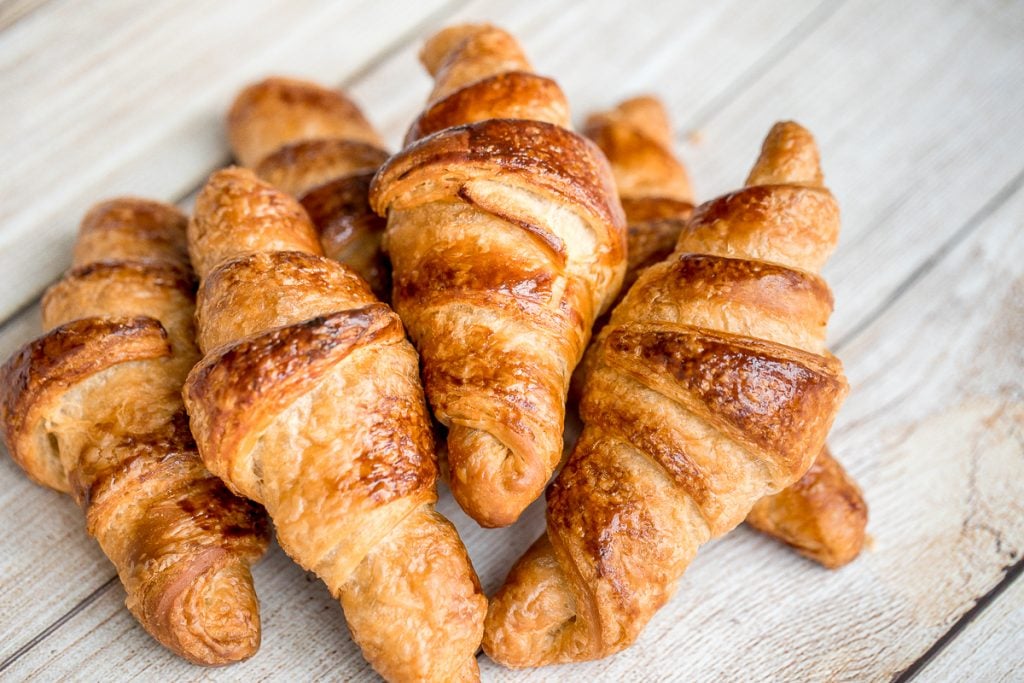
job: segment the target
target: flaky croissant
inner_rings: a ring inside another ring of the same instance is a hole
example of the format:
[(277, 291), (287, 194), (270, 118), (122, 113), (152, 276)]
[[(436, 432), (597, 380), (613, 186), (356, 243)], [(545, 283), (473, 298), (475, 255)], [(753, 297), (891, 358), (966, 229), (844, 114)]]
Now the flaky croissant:
[(383, 166), (371, 185), (371, 206), (389, 219), (385, 240), (393, 268), (393, 302), (422, 356), (425, 387), (436, 417), (448, 428), (447, 451), (452, 494), (469, 515), (484, 526), (510, 525), (541, 492), (561, 458), (566, 395), (570, 377), (586, 344), (594, 320), (618, 292), (625, 267), (625, 223), (606, 160), (593, 143), (570, 131), (567, 104), (557, 84), (534, 74), (514, 37), (491, 26), (467, 25), (445, 29), (427, 42), (420, 57), (436, 82), (428, 107), (409, 130), (410, 145)]
[[(609, 160), (629, 225), (628, 240), (629, 263), (621, 296), (625, 295), (642, 270), (665, 259), (671, 252), (693, 208), (691, 187), (685, 169), (672, 152), (671, 125), (663, 105), (654, 97), (637, 97), (623, 102), (613, 109), (590, 116), (583, 132), (597, 143)], [(799, 481), (777, 494), (763, 498), (755, 504), (746, 520), (751, 526), (788, 544), (804, 555), (830, 568), (842, 566), (856, 557), (863, 546), (868, 510), (859, 488), (826, 447)], [(574, 383), (580, 385), (583, 381), (574, 377)]]
[(230, 108), (227, 121), (228, 135), (236, 158), (279, 189), (299, 200), (317, 228), (324, 254), (351, 267), (368, 282), (376, 295), (384, 301), (390, 298), (390, 268), (381, 252), (381, 241), (386, 223), (369, 208), (368, 197), (370, 181), (378, 168), (388, 157), (380, 138), (355, 104), (341, 93), (303, 80), (273, 77), (253, 84), (242, 90)]
[(836, 569), (850, 562), (859, 555), (864, 545), (868, 515), (866, 503), (859, 487), (825, 446), (812, 465), (798, 481), (776, 494), (767, 496), (758, 501), (747, 515), (746, 522), (753, 527), (791, 546), (802, 555), (831, 569)]
[(832, 305), (830, 290), (817, 273), (836, 244), (839, 226), (837, 202), (823, 186), (816, 145), (808, 132), (792, 122), (774, 126), (744, 189), (699, 206), (680, 236), (675, 252), (664, 262), (644, 270), (597, 339), (596, 357), (589, 366), (580, 411), (585, 426), (567, 464), (548, 491), (546, 534), (519, 560), (490, 604), (483, 647), (495, 661), (517, 667), (600, 658), (627, 647), (670, 596), (700, 545), (740, 524), (757, 500), (791, 485), (803, 475), (820, 451), (847, 388), (840, 362), (826, 351), (824, 333)]
[(189, 376), (184, 393), (194, 433), (205, 463), (237, 492), (263, 504), (274, 521), (281, 547), (302, 566), (317, 573), (341, 603), (353, 636), (374, 668), (389, 680), (474, 680), (479, 677), (476, 659), (486, 602), (462, 543), (453, 526), (434, 510), (436, 465), (431, 428), (419, 380), (417, 357), (395, 312), (373, 297), (366, 283), (347, 267), (320, 255), (316, 232), (300, 204), (242, 168), (216, 172), (200, 193), (189, 229), (189, 250), (202, 281), (197, 305), (198, 342), (206, 355)]
[(199, 664), (222, 665), (252, 656), (261, 642), (258, 607), (249, 566), (265, 552), (269, 536), (263, 510), (233, 495), (203, 467), (190, 436), (180, 394), (182, 383), (197, 357), (193, 336), (194, 283), (185, 248), (185, 217), (172, 206), (135, 199), (117, 199), (95, 206), (83, 220), (71, 270), (43, 297), (42, 312), (47, 334), (25, 346), (0, 369), (0, 418), (4, 440), (14, 460), (38, 483), (71, 494), (86, 513), (87, 529), (114, 564), (127, 593), (127, 606), (152, 637), (179, 655)]

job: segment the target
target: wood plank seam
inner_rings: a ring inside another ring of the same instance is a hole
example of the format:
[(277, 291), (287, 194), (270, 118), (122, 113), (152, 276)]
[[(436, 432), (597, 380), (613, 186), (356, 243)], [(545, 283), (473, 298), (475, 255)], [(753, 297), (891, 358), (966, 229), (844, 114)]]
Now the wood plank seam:
[[(356, 70), (342, 81), (339, 87), (344, 90), (353, 87), (371, 74), (384, 62), (392, 57), (418, 36), (435, 28), (446, 18), (468, 4), (471, 0), (450, 0), (435, 11), (387, 44)], [(0, 322), (0, 333), (12, 321), (36, 304), (46, 290), (60, 277), (53, 280), (18, 307)], [(206, 175), (216, 169), (229, 164), (233, 160), (226, 153), (196, 184), (169, 201), (179, 207), (202, 187)]]
[(20, 317), (25, 314), (34, 306), (39, 303), (43, 294), (56, 280), (47, 284), (46, 288), (34, 295), (33, 298), (16, 308), (12, 313), (0, 323), (0, 335), (7, 329), (6, 328)]
[(110, 589), (118, 578), (116, 574), (109, 578), (100, 586), (80, 601), (54, 622), (19, 648), (0, 663), (0, 674), (24, 655), (55, 632), (75, 616), (94, 602)]
[(347, 77), (340, 83), (339, 88), (343, 90), (348, 90), (369, 76), (385, 62), (397, 54), (412, 42), (435, 31), (445, 19), (468, 5), (471, 0), (449, 0), (436, 10), (401, 34), (389, 43), (372, 58)]
[(856, 338), (862, 331), (894, 305), (915, 283), (924, 277), (940, 263), (945, 256), (997, 211), (1024, 186), (1024, 167), (997, 191), (935, 250), (925, 259), (902, 281), (891, 291), (889, 295), (863, 318), (855, 323), (833, 346), (833, 350), (839, 350)]
[[(471, 0), (448, 0), (409, 28), (390, 40), (363, 62), (347, 77), (338, 86), (344, 90), (353, 87), (375, 71), (382, 64), (406, 47), (411, 41), (435, 31), (445, 19), (470, 4)], [(177, 195), (165, 200), (178, 205), (200, 189), (210, 172), (231, 163), (232, 159), (226, 151), (224, 155), (218, 159), (216, 163), (206, 169), (189, 189)], [(54, 283), (59, 276), (25, 300), (13, 313), (7, 315), (0, 320), (0, 329), (23, 309), (34, 304), (47, 288)]]
[[(699, 110), (686, 125), (686, 130), (698, 130), (709, 122), (719, 112), (730, 104), (733, 99), (759, 80), (764, 75), (781, 59), (794, 50), (819, 27), (830, 18), (845, 4), (845, 0), (823, 0), (764, 54), (747, 69), (727, 85), (725, 89)], [(684, 136), (678, 136), (677, 143), (681, 142)]]
[[(468, 4), (472, 0), (450, 0), (445, 4), (390, 42), (338, 84), (338, 89), (347, 90), (353, 87), (369, 76), (385, 62), (406, 47), (410, 41), (437, 28), (444, 19)], [(234, 160), (230, 153), (226, 153), (214, 166), (208, 169), (197, 183), (176, 197), (172, 198), (170, 202), (179, 206), (202, 188), (206, 181), (206, 177), (215, 170), (230, 164)]]
[(971, 609), (966, 612), (920, 657), (916, 660), (906, 669), (898, 674), (892, 679), (894, 683), (906, 683), (914, 679), (927, 669), (928, 665), (945, 649), (978, 617), (987, 609), (993, 605), (1000, 595), (1006, 591), (1010, 586), (1024, 574), (1024, 557), (1012, 565), (1004, 568), (1006, 572), (1003, 578), (988, 592), (979, 598)]

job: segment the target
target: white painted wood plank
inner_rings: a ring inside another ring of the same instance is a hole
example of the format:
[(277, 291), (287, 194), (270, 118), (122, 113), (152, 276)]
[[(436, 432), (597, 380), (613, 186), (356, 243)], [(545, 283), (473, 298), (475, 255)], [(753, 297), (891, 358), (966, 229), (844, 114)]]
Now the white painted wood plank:
[[(941, 620), (955, 619), (966, 603), (942, 601), (933, 611), (924, 610), (923, 625), (916, 624), (918, 612), (906, 610), (907, 604), (932, 603), (932, 594), (948, 587), (929, 575), (916, 592), (902, 585), (889, 586), (888, 582), (908, 581), (918, 566), (926, 566), (943, 551), (957, 562), (942, 564), (961, 580), (948, 585), (950, 596), (971, 600), (993, 582), (999, 568), (999, 553), (991, 553), (985, 532), (972, 527), (957, 546), (958, 525), (966, 519), (979, 520), (965, 513), (969, 502), (986, 508), (979, 523), (990, 524), (987, 515), (1006, 507), (1006, 498), (1014, 482), (1020, 480), (1020, 470), (1008, 470), (1017, 477), (997, 490), (976, 492), (974, 501), (964, 501), (960, 460), (967, 461), (964, 439), (977, 436), (978, 424), (988, 408), (958, 403), (958, 388), (944, 386), (942, 382), (965, 384), (970, 374), (961, 367), (974, 358), (970, 351), (949, 341), (950, 331), (940, 326), (953, 324), (966, 327), (971, 346), (984, 336), (982, 327), (993, 319), (992, 306), (981, 305), (982, 312), (973, 311), (973, 297), (982, 298), (977, 290), (958, 296), (954, 310), (936, 308), (949, 281), (968, 268), (958, 249), (949, 259), (960, 258), (957, 266), (937, 279), (931, 275), (917, 284), (900, 304), (863, 334), (870, 340), (855, 359), (850, 357), (862, 342), (858, 341), (845, 356), (856, 391), (841, 419), (837, 444), (840, 455), (867, 484), (873, 515), (872, 530), (879, 542), (875, 552), (839, 574), (825, 574), (807, 563), (777, 551), (773, 544), (743, 531), (707, 549), (687, 576), (686, 582), (671, 611), (660, 616), (637, 648), (608, 662), (567, 669), (537, 672), (533, 678), (555, 675), (592, 675), (613, 680), (650, 670), (651, 662), (672, 662), (672, 674), (684, 672), (696, 679), (718, 675), (746, 676), (750, 671), (783, 674), (824, 671), (820, 667), (831, 665), (840, 673), (878, 674), (877, 665), (897, 666), (882, 655), (898, 648), (901, 656), (943, 631)], [(51, 638), (72, 638), (73, 642), (56, 640), (38, 648), (17, 664), (12, 673), (40, 670), (47, 679), (60, 670), (41, 665), (39, 659), (53, 648), (62, 655), (58, 662), (93, 661), (108, 674), (158, 670), (169, 675), (195, 677), (196, 671), (159, 652), (137, 627), (130, 631), (140, 648), (135, 655), (118, 645), (108, 645), (117, 634), (106, 621), (97, 631), (97, 642), (82, 639), (104, 618), (91, 611), (108, 602), (116, 608), (121, 594), (112, 590)], [(332, 630), (302, 623), (309, 615), (296, 607), (295, 598), (278, 597), (279, 590), (264, 597), (266, 614), (279, 607), (286, 634), (276, 637), (310, 639), (315, 646), (295, 657), (289, 644), (274, 653), (269, 623), (263, 652), (250, 665), (253, 671), (294, 673), (302, 669), (287, 668), (297, 663), (320, 664), (335, 657), (347, 663), (348, 644), (335, 606), (320, 590), (314, 581), (310, 596), (339, 626), (338, 641), (332, 641)], [(389, 61), (381, 70), (382, 80), (364, 80), (357, 89), (373, 119), (387, 108), (388, 130), (398, 132), (428, 89), (424, 78)], [(475, 560), (489, 587), (499, 580), (502, 569), (534, 535), (541, 522), (535, 508), (532, 522), (508, 532), (483, 532), (470, 526), (466, 534)], [(548, 24), (538, 21), (531, 27), (526, 16), (521, 24), (507, 24), (521, 34), (539, 67), (560, 78), (579, 101), (586, 99), (581, 93), (590, 92), (590, 101), (602, 105), (621, 95), (636, 91), (623, 80), (620, 94), (602, 81), (574, 84), (561, 77), (560, 65), (546, 60), (545, 44), (534, 42)], [(975, 288), (989, 287), (998, 299), (1007, 279), (1019, 281), (1022, 252), (1019, 239), (1011, 243), (984, 241), (989, 252), (1005, 248), (1006, 254), (988, 254), (988, 261), (975, 265)], [(995, 445), (984, 450), (991, 462), (984, 464), (996, 474), (981, 477), (982, 485), (1005, 478), (1009, 465), (1019, 466), (1019, 452), (1008, 452), (1007, 421), (1019, 423), (1019, 401), (1016, 412), (995, 417), (986, 438), (994, 439)], [(753, 123), (745, 124), (753, 141), (748, 148), (717, 154), (723, 188), (732, 184), (744, 172), (750, 156), (767, 124), (757, 130)], [(979, 374), (972, 391), (989, 400), (996, 377), (1020, 377), (1020, 357), (1004, 353), (1002, 357), (986, 357), (990, 365)], [(366, 96), (384, 82), (382, 74), (396, 74), (420, 89), (413, 101), (405, 93), (398, 96), (402, 104), (392, 106), (385, 86), (377, 97), (382, 103), (378, 111), (375, 98)], [(825, 141), (826, 171), (834, 187), (842, 188), (836, 175), (850, 150), (862, 149), (876, 141), (853, 140), (838, 155), (831, 142)], [(257, 570), (258, 587), (280, 575), (288, 587), (298, 583), (294, 576), (289, 580), (289, 564), (278, 557)], [(851, 202), (869, 204), (879, 212), (899, 196), (877, 192), (852, 199), (842, 194), (849, 233)], [(904, 356), (914, 339), (928, 339), (940, 346), (910, 363)], [(573, 39), (599, 44), (577, 24), (565, 26), (545, 40), (566, 41), (569, 33), (585, 35)], [(1008, 534), (999, 529), (1007, 552), (1020, 553), (1020, 529), (1010, 529)], [(836, 596), (860, 596), (865, 585), (878, 594), (858, 601), (856, 615), (843, 612), (850, 604)], [(882, 172), (887, 159), (874, 158), (875, 168), (865, 161), (862, 182)], [(882, 367), (871, 364), (878, 341), (895, 341), (888, 345)], [(701, 103), (691, 110), (697, 112), (708, 102), (707, 92), (695, 94), (682, 85), (677, 90)], [(910, 502), (926, 491), (924, 505), (908, 510), (907, 488), (919, 492)], [(956, 209), (948, 194), (931, 194), (940, 205), (931, 211)], [(977, 143), (979, 121), (971, 118), (962, 132)], [(245, 677), (243, 667), (214, 672), (215, 677)], [(693, 62), (715, 63), (715, 52), (688, 55)], [(902, 255), (909, 260), (933, 249), (926, 243)], [(714, 149), (707, 134), (699, 154), (711, 154), (723, 140), (716, 140)], [(889, 416), (872, 413), (898, 396)], [(112, 609), (108, 613), (131, 628), (130, 616)], [(642, 52), (633, 57), (640, 64), (657, 58)], [(927, 369), (934, 375), (922, 392), (919, 386)], [(979, 156), (995, 153), (980, 144), (971, 152)], [(1002, 211), (982, 228), (992, 231), (991, 222), (1008, 220)], [(898, 615), (887, 611), (890, 596), (901, 611)], [(1021, 215), (1021, 202), (1018, 196), (1009, 209)], [(863, 385), (874, 386), (866, 398), (858, 398)], [(873, 272), (850, 276), (858, 285)], [(620, 33), (629, 33), (626, 17), (619, 21)], [(833, 649), (833, 660), (822, 659), (821, 650)], [(664, 83), (677, 83), (666, 66)], [(680, 25), (694, 18), (691, 14), (669, 23)], [(910, 447), (896, 439), (900, 434), (909, 435)], [(1008, 165), (995, 163), (993, 177)], [(489, 667), (496, 678), (504, 679), (507, 675)], [(708, 187), (714, 188), (715, 177), (707, 173)], [(778, 659), (768, 661), (764, 654), (765, 648)], [(888, 378), (886, 387), (877, 386), (880, 377)], [(778, 612), (768, 610), (772, 602), (779, 603)], [(841, 31), (834, 29), (832, 39), (839, 40)], [(794, 69), (783, 60), (779, 69)], [(889, 72), (877, 71), (879, 78), (891, 76)], [(698, 188), (703, 188), (702, 175), (697, 176)], [(262, 658), (273, 658), (273, 663), (261, 664)], [(919, 75), (911, 70), (899, 78)], [(942, 345), (947, 344), (951, 350), (944, 356)], [(685, 51), (672, 59), (688, 58)], [(937, 323), (941, 334), (931, 333)], [(895, 191), (903, 185), (889, 183)], [(158, 660), (168, 660), (165, 670)], [(856, 46), (846, 42), (844, 51)], [(840, 119), (841, 110), (830, 115)], [(929, 401), (920, 400), (929, 391)], [(887, 86), (895, 92), (899, 84)], [(949, 54), (962, 48), (954, 45)], [(324, 634), (313, 637), (306, 631)], [(955, 315), (962, 310), (972, 315)], [(716, 28), (720, 35), (727, 27)], [(933, 392), (933, 384), (943, 385)], [(895, 139), (902, 133), (890, 132)], [(0, 482), (6, 473), (0, 469)], [(717, 123), (713, 118), (709, 130)]]
[(254, 0), (243, 5), (185, 0), (159, 0), (141, 4), (122, 0), (100, 3), (53, 3), (42, 7), (4, 32), (0, 47), (0, 90), (6, 98), (0, 112), (0, 143), (5, 163), (0, 165), (0, 268), (6, 284), (0, 292), (0, 320), (37, 294), (67, 266), (76, 220), (97, 197), (128, 193), (172, 200), (190, 191), (211, 169), (227, 160), (221, 123), (222, 113), (241, 84), (275, 69), (334, 83), (359, 70), (392, 40), (447, 4), (439, 0), (361, 0), (357, 2)]
[(1018, 578), (1000, 597), (973, 621), (921, 671), (921, 681), (956, 681), (973, 680), (997, 683), (1019, 681), (1024, 671), (1024, 582)]
[[(733, 0), (711, 3), (694, 0), (660, 0), (647, 4), (642, 12), (614, 0), (561, 2), (555, 7), (541, 3), (525, 3), (514, 0), (478, 0), (452, 15), (451, 21), (490, 21), (515, 33), (538, 72), (555, 78), (568, 96), (576, 121), (581, 121), (591, 110), (611, 106), (616, 100), (636, 93), (655, 92), (667, 100), (680, 127), (716, 100), (796, 27), (814, 16), (819, 0), (789, 0), (771, 5)], [(412, 119), (420, 112), (432, 85), (415, 58), (426, 34), (380, 66), (372, 76), (360, 80), (350, 92), (361, 102), (367, 103), (369, 115), (395, 146), (399, 143)]]
[(50, 0), (2, 0), (0, 3), (0, 30), (7, 28)]
[[(618, 3), (577, 3), (562, 7), (554, 18), (549, 6), (533, 3), (475, 2), (453, 14), (450, 22), (489, 20), (501, 23), (521, 37), (539, 69), (556, 76), (583, 101), (589, 91), (593, 106), (608, 104), (607, 93), (594, 87), (593, 75), (579, 54), (603, 58), (625, 88), (634, 71), (647, 74), (634, 85), (637, 90), (649, 89), (657, 81), (669, 81), (674, 63), (690, 73), (703, 55), (714, 59), (717, 77), (696, 77), (683, 111), (695, 111), (720, 95), (722, 88), (752, 66), (773, 43), (811, 12), (815, 3), (804, 0), (789, 3), (785, 13), (766, 6), (737, 16), (739, 0), (720, 4), (690, 2), (676, 9), (687, 18), (686, 41), (665, 40), (638, 45), (631, 35), (650, 30), (656, 24), (641, 15), (635, 32), (612, 37), (610, 45), (622, 55), (632, 54), (630, 61), (612, 59), (592, 38), (600, 22), (614, 21)], [(0, 472), (0, 519), (7, 522), (5, 501), (17, 501), (26, 519), (36, 515), (45, 520), (45, 534), (33, 533), (7, 539), (7, 552), (0, 556), (0, 577), (41, 575), (31, 583), (0, 581), (0, 606), (12, 613), (28, 615), (17, 623), (9, 623), (9, 633), (0, 628), (0, 661), (114, 575), (95, 546), (83, 533), (80, 513), (70, 500), (31, 485), (5, 455)], [(415, 58), (423, 37), (411, 42), (357, 83), (352, 92), (395, 146), (428, 95), (431, 83)], [(459, 517), (480, 548), (473, 558), (488, 590), (495, 589), (509, 566), (542, 527), (542, 505), (535, 506), (520, 528), (487, 534), (466, 519), (448, 497), (441, 508)], [(298, 50), (291, 46), (291, 54), (278, 49), (278, 59), (265, 70), (325, 78), (332, 55), (311, 49)], [(220, 117), (233, 92), (207, 104), (198, 112), (196, 125), (206, 128), (202, 140), (214, 148), (207, 156), (218, 159), (226, 153), (221, 144)], [(0, 332), (0, 358), (6, 358), (18, 346), (39, 333), (38, 313), (30, 310)], [(61, 213), (61, 222), (72, 232), (79, 215)], [(58, 250), (51, 255), (57, 261), (69, 260), (70, 252)], [(251, 75), (244, 75), (228, 91), (240, 88)], [(728, 30), (732, 38), (723, 42), (714, 35)], [(59, 546), (45, 542), (61, 533)], [(76, 53), (70, 49), (61, 56), (68, 59)], [(338, 35), (347, 35), (348, 29), (340, 25)], [(86, 624), (81, 615), (73, 623)], [(640, 65), (657, 64), (656, 70)]]
[[(317, 578), (304, 572), (275, 546), (268, 558), (253, 570), (257, 588), (264, 597), (261, 602), (262, 643), (260, 652), (250, 661), (221, 670), (205, 670), (189, 665), (158, 645), (140, 628), (124, 606), (125, 591), (118, 583), (73, 618), (27, 658), (20, 660), (6, 673), (16, 680), (48, 680), (83, 677), (93, 680), (125, 680), (132, 677), (150, 680), (264, 680), (276, 674), (278, 678), (293, 675), (292, 680), (309, 680), (338, 676), (342, 671), (346, 677), (370, 679), (372, 672), (351, 640), (340, 609)], [(286, 655), (290, 668), (282, 669), (281, 655)], [(72, 653), (82, 657), (74, 660)]]
[[(701, 199), (732, 189), (745, 175), (765, 133), (775, 120), (796, 119), (811, 129), (821, 145), (826, 180), (838, 195), (843, 212), (843, 229), (838, 250), (824, 272), (835, 290), (836, 310), (830, 324), (831, 339), (841, 339), (945, 240), (949, 238), (1024, 165), (1024, 4), (990, 0), (968, 3), (953, 0), (913, 3), (859, 0), (845, 3), (821, 26), (700, 129), (696, 145), (690, 141), (684, 149)], [(683, 81), (672, 98), (687, 97), (687, 85)]]
[[(204, 671), (190, 665), (156, 644), (137, 624), (124, 607), (125, 592), (117, 581), (112, 587), (4, 673), (16, 680), (53, 680), (87, 672), (89, 680), (125, 679), (144, 676), (147, 680), (179, 680), (200, 677), (209, 680), (310, 680), (321, 678), (370, 681), (376, 677), (351, 640), (340, 608), (314, 574), (303, 572), (275, 544), (267, 558), (254, 569), (254, 578), (261, 601), (262, 642), (260, 651), (252, 660), (225, 669)], [(526, 549), (520, 542), (484, 559), (477, 565), (491, 576), (499, 577), (513, 554)], [(446, 513), (457, 507), (448, 494), (442, 507)], [(541, 505), (530, 511), (535, 517), (544, 515)], [(479, 527), (466, 518), (467, 526), (472, 524), (479, 536)]]

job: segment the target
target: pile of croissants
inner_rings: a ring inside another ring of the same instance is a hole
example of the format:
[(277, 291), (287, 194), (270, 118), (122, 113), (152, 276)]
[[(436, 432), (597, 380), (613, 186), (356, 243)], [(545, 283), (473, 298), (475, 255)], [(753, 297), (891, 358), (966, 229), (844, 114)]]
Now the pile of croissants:
[[(604, 658), (629, 646), (672, 594), (699, 546), (746, 521), (829, 568), (846, 564), (861, 551), (867, 514), (859, 489), (824, 446), (847, 386), (840, 363), (824, 346), (833, 295), (819, 273), (838, 240), (839, 215), (810, 132), (790, 121), (773, 126), (743, 188), (694, 208), (687, 173), (671, 151), (672, 131), (663, 107), (652, 97), (637, 97), (587, 119), (583, 136), (572, 131), (567, 100), (554, 80), (534, 74), (516, 39), (492, 25), (459, 25), (428, 39), (420, 56), (436, 85), (394, 156), (356, 106), (338, 91), (301, 81), (273, 77), (243, 89), (227, 114), (228, 137), (239, 166), (213, 172), (200, 192), (191, 219), (169, 204), (125, 197), (98, 204), (83, 219), (71, 268), (41, 302), (45, 334), (18, 351), (0, 370), (0, 419), (9, 454), (35, 482), (72, 495), (85, 513), (87, 529), (116, 567), (132, 614), (157, 641), (192, 662), (216, 666), (246, 659), (260, 646), (259, 608), (249, 567), (266, 552), (271, 520), (281, 547), (339, 599), (354, 639), (371, 665), (387, 680), (477, 680), (479, 651), (512, 668)], [(510, 526), (546, 490), (546, 531), (511, 569), (501, 589), (486, 598), (456, 528), (435, 510), (439, 475), (467, 514), (484, 527)], [(563, 462), (566, 410), (577, 411), (583, 426)]]

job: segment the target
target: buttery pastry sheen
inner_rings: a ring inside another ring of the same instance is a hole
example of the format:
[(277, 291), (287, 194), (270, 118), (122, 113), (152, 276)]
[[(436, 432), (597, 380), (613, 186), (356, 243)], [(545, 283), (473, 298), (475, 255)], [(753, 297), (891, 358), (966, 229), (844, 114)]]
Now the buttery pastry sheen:
[(547, 531), (515, 565), (489, 607), (483, 648), (498, 663), (518, 667), (601, 658), (631, 645), (653, 614), (670, 598), (699, 545), (739, 524), (759, 499), (795, 483), (819, 454), (847, 387), (840, 362), (825, 349), (823, 332), (833, 303), (827, 285), (817, 274), (835, 245), (839, 227), (838, 206), (822, 181), (816, 146), (808, 131), (791, 122), (774, 126), (744, 189), (698, 206), (679, 238), (674, 254), (643, 272), (599, 335), (583, 391), (581, 415), (585, 427), (568, 461), (548, 492)]
[(224, 665), (253, 655), (261, 642), (258, 607), (249, 566), (263, 555), (269, 539), (264, 511), (231, 493), (203, 467), (191, 437), (180, 395), (183, 380), (198, 356), (193, 339), (194, 282), (185, 247), (185, 217), (172, 206), (136, 199), (116, 199), (95, 206), (83, 220), (71, 270), (43, 297), (42, 314), (47, 333), (24, 347), (0, 369), (0, 420), (3, 437), (11, 455), (33, 480), (73, 496), (85, 513), (88, 530), (114, 564), (127, 593), (127, 607), (152, 636), (174, 652), (198, 664)]
[(387, 301), (390, 297), (390, 268), (381, 250), (381, 240), (387, 223), (370, 209), (368, 198), (370, 182), (376, 170), (389, 157), (380, 138), (355, 104), (341, 93), (303, 80), (273, 77), (248, 86), (235, 99), (227, 118), (228, 134), (235, 156), (265, 180), (299, 200), (316, 226), (324, 254), (351, 267), (368, 282), (377, 297)]
[(812, 465), (798, 481), (776, 494), (767, 496), (758, 501), (747, 516), (746, 522), (753, 527), (791, 546), (802, 555), (830, 569), (836, 569), (850, 562), (858, 556), (864, 546), (868, 513), (866, 503), (858, 485), (825, 446)]
[(384, 243), (393, 265), (393, 301), (422, 357), (425, 388), (436, 418), (448, 428), (447, 453), (452, 493), (467, 513), (484, 526), (508, 526), (539, 496), (561, 458), (566, 395), (571, 375), (587, 342), (593, 322), (618, 293), (625, 267), (625, 222), (606, 160), (591, 142), (569, 130), (568, 106), (556, 84), (533, 73), (516, 40), (504, 31), (487, 25), (462, 25), (441, 31), (426, 43), (420, 58), (436, 82), (426, 109), (410, 130), (407, 147), (381, 167), (371, 186), (371, 206), (389, 221)]
[(205, 463), (237, 492), (263, 504), (274, 521), (281, 547), (303, 567), (316, 573), (340, 601), (353, 636), (374, 668), (388, 680), (477, 680), (477, 651), (486, 603), (462, 543), (452, 525), (434, 510), (436, 465), (431, 428), (419, 380), (417, 357), (396, 314), (373, 296), (365, 282), (348, 267), (322, 256), (314, 228), (300, 204), (246, 170), (231, 168), (213, 174), (199, 196), (189, 230), (189, 248), (201, 279), (197, 315), (199, 345), (206, 355), (189, 376), (184, 393), (194, 433)]
[[(662, 261), (670, 254), (693, 209), (691, 187), (684, 168), (672, 153), (671, 126), (663, 105), (654, 97), (637, 97), (623, 102), (613, 109), (589, 117), (584, 133), (598, 144), (609, 160), (629, 224), (628, 243), (629, 263), (621, 297), (625, 295), (643, 269)], [(825, 446), (811, 468), (793, 485), (756, 503), (745, 521), (751, 526), (788, 544), (804, 555), (832, 569), (853, 561), (863, 546), (868, 510), (859, 488)], [(574, 377), (574, 394), (578, 396), (582, 378)], [(576, 374), (582, 375), (588, 362), (589, 352)]]

